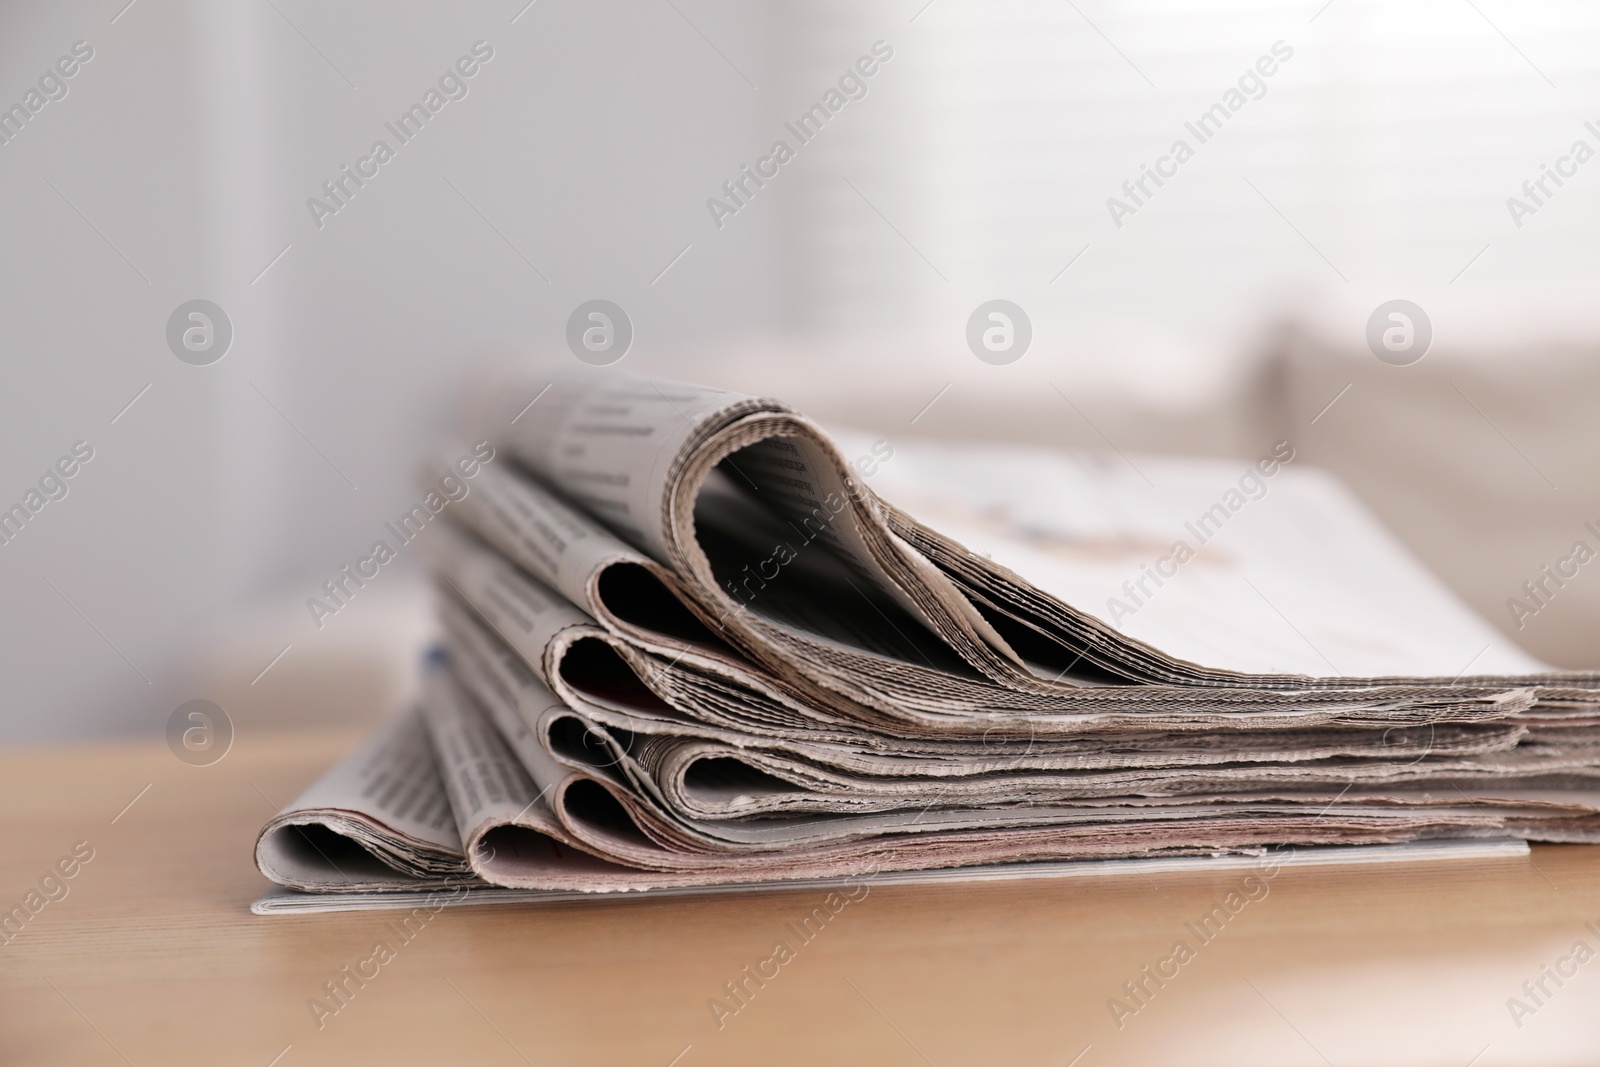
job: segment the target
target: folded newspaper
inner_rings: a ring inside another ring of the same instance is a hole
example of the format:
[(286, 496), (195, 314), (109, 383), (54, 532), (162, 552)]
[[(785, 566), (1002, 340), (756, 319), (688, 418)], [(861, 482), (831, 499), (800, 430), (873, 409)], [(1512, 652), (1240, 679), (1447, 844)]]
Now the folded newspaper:
[(1432, 578), (1328, 475), (1296, 466), (1292, 441), (1249, 463), (1092, 456), (1025, 448), (837, 438), (779, 402), (607, 370), (500, 383), (477, 403), (466, 425), (476, 445), (443, 448), (423, 472), (430, 491), (415, 520), (427, 525), (442, 637), (418, 702), (268, 823), (256, 844), (257, 864), (271, 881), (304, 893), (386, 893), (468, 886), (563, 892), (688, 889), (947, 871), (971, 873), (1091, 860), (1256, 855), (1278, 846), (1365, 848), (1406, 843), (1600, 840), (1600, 673), (1553, 672), (1519, 651)]

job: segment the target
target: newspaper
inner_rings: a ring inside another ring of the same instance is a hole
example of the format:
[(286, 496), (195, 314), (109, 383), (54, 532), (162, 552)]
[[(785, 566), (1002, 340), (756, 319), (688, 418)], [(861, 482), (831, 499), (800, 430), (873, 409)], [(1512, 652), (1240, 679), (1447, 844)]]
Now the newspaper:
[[(871, 876), (871, 886), (917, 886), (981, 882), (1162, 874), (1194, 871), (1245, 870), (1260, 871), (1291, 867), (1407, 862), (1527, 860), (1530, 850), (1525, 842), (1508, 839), (1420, 841), (1399, 845), (1315, 847), (1282, 850), (1266, 855), (1209, 856), (997, 864), (981, 867), (879, 872)], [(581, 890), (548, 890), (477, 886), (465, 892), (442, 893), (407, 890), (382, 893), (331, 891), (312, 895), (281, 887), (265, 894), (251, 905), (257, 915), (301, 915), (348, 911), (407, 910), (424, 906), (435, 909), (446, 906), (575, 902), (591, 897)], [(864, 880), (853, 876), (702, 886), (668, 887), (644, 891), (653, 897), (706, 896), (767, 891), (851, 889), (862, 885)]]
[[(258, 844), (258, 860), (273, 880), (300, 890), (372, 893), (487, 884), (539, 890), (603, 892), (873, 875), (885, 871), (1128, 855), (1253, 854), (1280, 838), (1324, 844), (1367, 844), (1423, 840), (1448, 832), (1505, 837), (1520, 821), (1587, 822), (1597, 816), (1593, 803), (1554, 792), (1438, 797), (1416, 792), (1332, 791), (1177, 803), (1123, 798), (1079, 807), (1030, 807), (1008, 811), (950, 808), (904, 817), (798, 820), (776, 831), (731, 820), (675, 819), (666, 807), (626, 788), (633, 768), (619, 747), (558, 736), (565, 713), (518, 657), (485, 633), (479, 645), (499, 662), (480, 661), (465, 643), (452, 650), (451, 663), (476, 683), (472, 697), (445, 672), (434, 670), (425, 681), (423, 706), (339, 766), (269, 825)], [(293, 848), (291, 833), (309, 824), (328, 831), (287, 878), (279, 857)], [(425, 833), (450, 875), (426, 874), (409, 862), (404, 843)], [(371, 869), (361, 878), (347, 877), (360, 860)], [(1127, 834), (1145, 838), (1145, 848), (1128, 849)], [(386, 784), (397, 778), (410, 782), (404, 795)], [(438, 819), (444, 796), (454, 825)], [(418, 801), (426, 801), (426, 819), (418, 821)], [(707, 855), (706, 844), (733, 855)]]
[(1214, 464), (1142, 459), (1137, 467), (1035, 450), (853, 441), (843, 450), (817, 426), (778, 402), (606, 372), (500, 387), (468, 427), (502, 449), (431, 538), (444, 645), (418, 708), (332, 772), (262, 831), (257, 862), (271, 880), (303, 891), (371, 893), (458, 883), (554, 893), (666, 890), (1099, 859), (1257, 854), (1286, 846), (1362, 847), (1448, 840), (1600, 840), (1600, 674), (1549, 671), (1508, 644), (1424, 572), (1326, 475), (1292, 468), (1289, 442), (1237, 473)]
[(265, 876), (280, 884), (307, 891), (413, 889), (444, 888), (470, 879), (455, 819), (419, 707), (395, 719), (327, 773), (266, 824), (256, 843), (256, 862)]
[[(675, 383), (597, 374), (558, 378), (540, 398), (541, 418), (510, 423), (488, 403), (478, 426), (499, 436), (521, 466), (674, 576), (671, 591), (729, 642), (822, 704), (839, 698), (930, 729), (970, 727), (972, 708), (992, 721), (994, 712), (1015, 711), (1033, 734), (1053, 728), (1052, 714), (1133, 704), (1164, 728), (1179, 728), (1186, 708), (1238, 707), (1244, 714), (1300, 715), (1307, 707), (1369, 708), (1410, 703), (1492, 701), (1513, 688), (1546, 685), (1592, 691), (1600, 677), (1543, 674), (1525, 657), (1508, 657), (1509, 674), (1457, 681), (1467, 655), (1449, 665), (1414, 643), (1385, 660), (1381, 675), (1299, 673), (1304, 657), (1254, 663), (1255, 672), (1218, 670), (1177, 659), (921, 524), (878, 497), (817, 426), (779, 404)], [(1386, 638), (1453, 628), (1460, 606), (1418, 590), (1409, 574), (1391, 574), (1410, 609), (1398, 627), (1369, 600), (1339, 606), (1345, 643), (1326, 650), (1333, 662), (1361, 663), (1364, 627), (1378, 621)], [(1285, 648), (1280, 631), (1230, 604), (1167, 618), (1168, 628), (1264, 653)], [(625, 603), (606, 603), (605, 567), (590, 571), (588, 596), (597, 615), (627, 615)], [(1194, 646), (1195, 639), (1173, 637), (1176, 648)], [(1026, 499), (1027, 485), (1016, 483), (1012, 495)]]
[[(879, 876), (882, 872), (971, 867), (980, 879), (996, 864), (1137, 856), (1256, 855), (1283, 843), (1350, 846), (1425, 842), (1442, 837), (1591, 840), (1600, 819), (1595, 797), (1555, 790), (1493, 789), (1483, 792), (1351, 789), (1180, 800), (1117, 798), (1078, 806), (926, 810), (911, 819), (893, 816), (788, 820), (781, 829), (729, 820), (675, 819), (653, 797), (629, 791), (620, 746), (607, 752), (599, 742), (557, 738), (563, 712), (522, 662), (503, 648), (498, 666), (469, 659), (459, 665), (482, 700), (439, 671), (427, 679), (423, 710), (397, 722), (407, 743), (370, 746), (394, 772), (406, 772), (417, 795), (448, 796), (454, 827), (428, 826), (455, 877), (424, 876), (403, 861), (406, 819), (360, 788), (354, 767), (375, 767), (371, 757), (342, 763), (264, 831), (257, 855), (269, 877), (292, 888), (358, 896), (453, 886), (498, 886), (551, 892), (613, 892)], [(270, 859), (287, 830), (362, 805), (362, 819), (323, 824), (333, 834), (351, 835), (343, 849), (315, 849), (290, 880)], [(373, 873), (360, 879), (344, 878), (358, 849), (366, 849)], [(418, 760), (416, 739), (431, 738), (438, 760)], [(464, 859), (476, 877), (460, 877)], [(525, 688), (503, 687), (514, 678)]]
[[(893, 644), (915, 628), (911, 622), (888, 619), (860, 608), (820, 617), (828, 581), (814, 572), (827, 569), (831, 558), (820, 549), (794, 557), (788, 575), (796, 589), (784, 591), (770, 582), (748, 612), (721, 615), (693, 597), (694, 584), (682, 582), (531, 478), (504, 467), (481, 473), (476, 491), (456, 512), (460, 519), (525, 573), (564, 594), (620, 639), (673, 660), (699, 665), (797, 709), (902, 736), (968, 735), (977, 716), (989, 737), (1076, 734), (1085, 729), (1205, 729), (1246, 719), (1273, 727), (1327, 723), (1392, 727), (1405, 721), (1430, 722), (1444, 717), (1498, 718), (1534, 699), (1529, 688), (1452, 686), (1449, 690), (1386, 687), (1353, 694), (1340, 688), (1280, 692), (1118, 684), (1068, 686), (1054, 694), (1021, 692), (995, 683), (933, 648), (935, 640), (925, 634), (921, 651), (903, 642), (897, 658)], [(749, 634), (731, 624), (735, 617), (758, 620), (747, 628), (786, 634), (786, 650), (761, 644), (741, 653)], [(892, 700), (882, 682), (904, 674), (917, 688), (899, 690), (905, 701)], [(875, 690), (845, 694), (835, 682), (852, 672)], [(462, 553), (458, 540), (438, 553), (446, 560)], [(758, 612), (780, 612), (787, 621), (771, 622)], [(943, 670), (927, 666), (927, 657), (941, 657)], [(795, 619), (815, 621), (817, 629), (805, 629)]]
[[(671, 749), (677, 761), (718, 759), (732, 748), (781, 778), (807, 774), (816, 765), (860, 776), (940, 779), (1017, 770), (1017, 756), (1026, 746), (1030, 772), (1140, 767), (1187, 767), (1221, 763), (1324, 760), (1339, 756), (1380, 755), (1400, 760), (1410, 754), (1477, 754), (1510, 749), (1530, 731), (1517, 722), (1460, 723), (1365, 730), (1235, 731), (1222, 746), (1210, 735), (1150, 733), (1068, 738), (886, 739), (848, 731), (762, 687), (753, 671), (730, 671), (708, 680), (680, 657), (669, 663), (606, 632), (570, 603), (470, 537), (443, 530), (443, 545), (436, 544), (436, 571), (449, 589), (439, 608), (448, 630), (475, 631), (469, 615), (511, 645), (565, 706), (578, 709), (608, 727), (632, 734), (664, 735), (673, 741), (652, 746), (659, 756)], [(905, 783), (890, 786), (910, 800)]]

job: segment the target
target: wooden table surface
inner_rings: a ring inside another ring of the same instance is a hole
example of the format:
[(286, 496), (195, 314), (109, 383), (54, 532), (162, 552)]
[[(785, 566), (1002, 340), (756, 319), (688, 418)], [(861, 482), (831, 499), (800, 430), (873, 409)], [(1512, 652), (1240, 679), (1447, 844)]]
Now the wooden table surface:
[[(267, 886), (250, 859), (257, 827), (358, 739), (352, 732), (241, 736), (222, 762), (203, 768), (180, 763), (161, 741), (0, 751), (0, 910), (19, 905), (75, 846), (94, 854), (0, 951), (0, 1063), (105, 1065), (418, 1063), (699, 1065), (812, 1063), (965, 1064), (1333, 1064), (1580, 1064), (1600, 1061), (1600, 934), (1600, 848), (1547, 845), (1527, 859), (1283, 870), (1205, 946), (1186, 927), (1241, 884), (1242, 872), (1228, 871), (942, 887), (874, 887), (803, 945), (786, 926), (821, 902), (817, 890), (681, 900), (622, 899), (548, 905), (446, 909), (401, 945), (381, 913), (256, 918), (248, 906)], [(309, 1005), (344, 968), (370, 958), (377, 940), (398, 944), (390, 961), (320, 1024)], [(1135, 1012), (1115, 1021), (1108, 1002), (1182, 941), (1194, 952)], [(707, 1002), (764, 959), (784, 939), (794, 955), (736, 1011), (716, 1020)]]

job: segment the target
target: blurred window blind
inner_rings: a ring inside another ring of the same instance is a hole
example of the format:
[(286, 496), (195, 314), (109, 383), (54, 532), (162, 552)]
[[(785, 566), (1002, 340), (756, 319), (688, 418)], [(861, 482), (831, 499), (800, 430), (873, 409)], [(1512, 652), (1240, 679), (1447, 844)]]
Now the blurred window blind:
[[(877, 37), (896, 47), (863, 103), (844, 109), (809, 153), (789, 209), (796, 318), (804, 326), (830, 333), (946, 333), (978, 300), (1005, 295), (1058, 320), (1055, 332), (1104, 360), (1140, 346), (1174, 346), (1201, 362), (1236, 359), (1243, 335), (1280, 301), (1359, 286), (1444, 286), (1489, 245), (1461, 280), (1469, 285), (1535, 289), (1593, 277), (1600, 248), (1600, 160), (1581, 167), (1518, 229), (1505, 202), (1582, 139), (1599, 151), (1600, 105), (1594, 105), (1600, 48), (1600, 4), (1515, 5), (1498, 0), (1332, 0), (1331, 4), (1028, 0), (997, 4), (935, 0), (910, 22), (919, 5), (829, 1), (790, 17), (785, 40), (793, 81), (778, 95), (797, 112)], [(1195, 154), (1137, 207), (1123, 189), (1181, 139)], [(1204, 144), (1187, 126), (1241, 85), (1247, 99)], [(1106, 203), (1114, 195), (1137, 209), (1117, 227)], [(1272, 77), (1256, 78), (1255, 66), (1279, 42), (1279, 57)]]

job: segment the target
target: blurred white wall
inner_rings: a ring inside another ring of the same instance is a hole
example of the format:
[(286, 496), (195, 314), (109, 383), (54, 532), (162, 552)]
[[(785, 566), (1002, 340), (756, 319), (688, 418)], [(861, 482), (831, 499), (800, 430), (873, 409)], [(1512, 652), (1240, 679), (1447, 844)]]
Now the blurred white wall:
[[(357, 628), (346, 618), (313, 629), (302, 602), (410, 502), (412, 467), (451, 390), (484, 357), (567, 360), (561, 331), (578, 302), (604, 296), (628, 309), (638, 336), (624, 366), (784, 395), (813, 412), (890, 429), (1219, 452), (1248, 448), (1239, 401), (1276, 322), (1340, 307), (1334, 333), (1359, 346), (1366, 308), (1400, 295), (1434, 306), (1441, 339), (1500, 323), (1510, 358), (1536, 359), (1540, 337), (1588, 333), (1600, 235), (1600, 162), (1583, 167), (1518, 228), (1505, 203), (1585, 132), (1600, 75), (1600, 14), (1592, 5), (1356, 0), (1219, 4), (1122, 3), (655, 0), (316, 5), (307, 1), (39, 3), (0, 6), (0, 106), (18, 100), (79, 39), (95, 56), (0, 149), (0, 313), (4, 313), (0, 502), (16, 501), (75, 440), (92, 441), (96, 458), (0, 552), (6, 625), (0, 739), (155, 729), (199, 685), (188, 665), (229, 632), (231, 684), (292, 719), (313, 687), (289, 684)], [(1252, 98), (1119, 228), (1106, 202), (1159, 157), (1280, 40), (1293, 51)], [(1012, 367), (978, 363), (962, 336), (971, 309), (994, 296), (1017, 301), (1034, 320), (1034, 348)], [(235, 329), (227, 357), (205, 368), (179, 362), (164, 338), (169, 313), (198, 296), (222, 305)], [(481, 40), (493, 55), (408, 144), (385, 130)], [(894, 52), (805, 145), (786, 129), (880, 41)], [(306, 203), (384, 137), (396, 155), (319, 226)], [(782, 138), (795, 156), (719, 226), (706, 204)]]
[(5, 692), (0, 737), (47, 736), (160, 723), (174, 704), (161, 682), (189, 636), (243, 588), (242, 573), (227, 540), (233, 465), (227, 378), (178, 363), (163, 340), (167, 316), (182, 300), (219, 294), (197, 101), (207, 95), (199, 80), (197, 28), (183, 10), (151, 4), (112, 21), (116, 6), (8, 4), (0, 13), (0, 106), (20, 105), (80, 40), (93, 55), (64, 80), (66, 96), (46, 103), (0, 146), (0, 278), (4, 387), (0, 392), (0, 500), (6, 508), (23, 501), (51, 465), (81, 439), (95, 457), (69, 480), (67, 497), (46, 504), (0, 551), (0, 599), (5, 604), (0, 670)]

